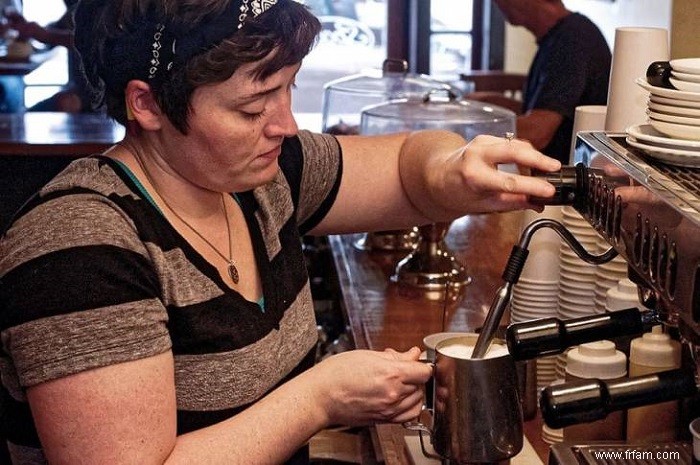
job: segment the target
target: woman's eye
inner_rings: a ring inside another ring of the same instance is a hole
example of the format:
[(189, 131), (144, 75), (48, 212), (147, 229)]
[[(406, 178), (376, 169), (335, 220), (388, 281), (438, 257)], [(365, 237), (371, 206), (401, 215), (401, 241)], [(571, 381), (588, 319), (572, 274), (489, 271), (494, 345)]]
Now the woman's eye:
[(241, 111), (241, 114), (247, 119), (252, 121), (256, 121), (263, 117), (265, 114), (265, 110), (258, 112), (249, 112)]

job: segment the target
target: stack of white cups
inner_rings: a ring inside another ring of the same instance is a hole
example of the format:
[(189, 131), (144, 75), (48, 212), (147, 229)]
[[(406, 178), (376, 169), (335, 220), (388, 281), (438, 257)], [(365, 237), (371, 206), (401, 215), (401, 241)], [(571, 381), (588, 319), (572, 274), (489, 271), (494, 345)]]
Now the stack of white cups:
[(607, 110), (607, 106), (603, 105), (583, 105), (581, 106), (576, 106), (572, 134), (572, 140), (570, 150), (569, 164), (574, 165), (576, 162), (576, 155), (575, 150), (577, 139), (578, 132), (599, 131), (603, 131), (605, 127), (605, 123)]
[[(532, 237), (528, 249), (528, 257), (518, 282), (514, 287), (511, 303), (510, 312), (512, 322), (519, 322), (556, 316), (558, 309), (558, 298), (560, 274), (559, 256), (561, 245), (561, 240), (556, 232), (548, 228), (544, 228), (536, 231)], [(556, 357), (539, 357), (537, 361), (537, 388), (545, 387), (556, 378), (555, 362)], [(562, 221), (562, 208), (558, 206), (547, 206), (542, 213), (531, 211), (524, 212), (521, 232), (532, 222), (541, 218), (546, 218)]]
[[(592, 314), (591, 305), (595, 297), (596, 281), (596, 266), (587, 263), (580, 258), (567, 243), (562, 242), (561, 253), (561, 268), (558, 292), (559, 296), (559, 309), (558, 316), (563, 319), (576, 318)], [(577, 240), (588, 252), (597, 253), (599, 233), (573, 208), (568, 206), (563, 208), (563, 224), (574, 236)]]
[[(557, 317), (563, 320), (588, 316), (594, 313), (592, 305), (596, 296), (596, 266), (587, 263), (577, 256), (568, 244), (562, 241), (561, 254), (561, 267), (558, 291), (559, 299)], [(598, 242), (600, 237), (596, 230), (572, 207), (565, 206), (562, 212), (562, 221), (564, 225), (574, 236), (581, 245), (590, 253), (598, 253)], [(563, 379), (565, 374), (567, 352), (555, 356), (555, 375), (557, 379)]]

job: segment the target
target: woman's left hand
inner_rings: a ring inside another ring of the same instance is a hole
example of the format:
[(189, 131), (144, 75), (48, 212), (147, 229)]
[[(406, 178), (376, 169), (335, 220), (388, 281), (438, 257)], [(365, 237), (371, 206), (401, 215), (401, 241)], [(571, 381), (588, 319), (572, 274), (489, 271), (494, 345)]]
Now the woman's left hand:
[[(530, 196), (547, 197), (554, 195), (555, 188), (546, 181), (517, 173), (537, 169), (543, 171), (554, 171), (561, 167), (559, 162), (535, 150), (530, 143), (521, 140), (482, 135), (476, 137), (469, 143), (459, 134), (443, 130), (423, 130), (410, 133), (399, 133), (374, 136), (339, 136), (343, 159), (343, 177), (337, 197), (330, 211), (314, 230), (313, 234), (327, 234), (398, 229), (431, 222), (449, 221), (468, 214), (502, 211), (527, 208), (541, 209), (528, 201)], [(510, 164), (510, 170), (498, 169)]]
[[(464, 147), (442, 156), (438, 155), (426, 157), (422, 164), (405, 164), (402, 168), (402, 179), (413, 179), (407, 192), (415, 206), (434, 221), (445, 220), (468, 214), (530, 208), (537, 209), (542, 208), (528, 201), (530, 197), (551, 197), (555, 192), (554, 186), (543, 180), (518, 172), (528, 172), (533, 169), (550, 172), (560, 169), (561, 163), (536, 151), (528, 141), (502, 138), (486, 135), (478, 135)], [(511, 165), (511, 169), (503, 169), (505, 165)]]
[(460, 205), (469, 205), (470, 209), (480, 210), (485, 208), (491, 211), (509, 210), (515, 208), (533, 208), (528, 197), (551, 197), (555, 192), (555, 188), (549, 183), (526, 174), (499, 169), (499, 165), (513, 164), (529, 173), (529, 167), (544, 171), (554, 171), (561, 168), (561, 163), (536, 151), (529, 142), (516, 139), (507, 139), (490, 136), (476, 136), (459, 155), (454, 157), (455, 173), (459, 173), (459, 179), (455, 179), (455, 184), (461, 183), (463, 187), (455, 192), (456, 198), (451, 195), (447, 198), (460, 209)]

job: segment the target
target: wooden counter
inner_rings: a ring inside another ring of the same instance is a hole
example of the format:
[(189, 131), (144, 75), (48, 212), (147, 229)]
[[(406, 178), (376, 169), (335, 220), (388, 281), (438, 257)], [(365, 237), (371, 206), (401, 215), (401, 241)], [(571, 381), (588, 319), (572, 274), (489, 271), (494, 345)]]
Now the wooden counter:
[(124, 128), (104, 114), (80, 113), (40, 112), (27, 112), (23, 113), (0, 114), (0, 156), (13, 155), (51, 156), (64, 155), (75, 157), (95, 154), (100, 152), (124, 137)]
[[(444, 329), (442, 325), (443, 301), (428, 301), (419, 295), (408, 295), (389, 280), (395, 264), (407, 254), (359, 251), (353, 244), (362, 235), (331, 236), (329, 240), (337, 270), (344, 308), (350, 331), (357, 348), (380, 350), (387, 348), (406, 350), (413, 346), (421, 346), (424, 335), (442, 331), (473, 331), (482, 325), (495, 292), (502, 283), (501, 275), (511, 249), (518, 239), (522, 213), (511, 213), (468, 216), (453, 222), (446, 238), (447, 245), (466, 267), (473, 279), (461, 297), (449, 304)], [(375, 427), (384, 462), (388, 465), (411, 465), (405, 451), (404, 438), (407, 433), (400, 425), (383, 424)], [(526, 436), (544, 462), (547, 461), (548, 445), (541, 440), (541, 420), (537, 418), (525, 423)]]
[(6, 55), (6, 46), (0, 46), (0, 75), (5, 76), (24, 76), (32, 72), (51, 59), (56, 55), (55, 50), (48, 50), (44, 52), (37, 52), (33, 54), (25, 60), (16, 60), (8, 59)]
[(27, 112), (25, 113), (0, 114), (0, 202), (0, 229), (4, 226), (22, 203), (75, 158), (101, 152), (124, 137), (124, 128), (103, 114), (79, 114), (44, 112)]

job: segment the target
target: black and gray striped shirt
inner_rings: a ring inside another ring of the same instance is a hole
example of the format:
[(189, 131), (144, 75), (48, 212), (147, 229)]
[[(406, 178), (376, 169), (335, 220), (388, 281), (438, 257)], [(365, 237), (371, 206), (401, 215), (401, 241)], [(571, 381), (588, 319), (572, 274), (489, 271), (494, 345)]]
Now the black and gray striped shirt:
[(308, 280), (299, 237), (316, 225), (329, 210), (339, 187), (342, 168), (339, 145), (333, 137), (301, 131), (298, 136), (285, 140), (276, 181), (236, 196), (248, 224), (263, 287), (264, 309), (227, 287), (214, 267), (202, 258), (163, 217), (129, 171), (118, 162), (99, 156), (77, 160), (44, 187), (21, 212), (0, 242), (0, 334), (2, 338), (0, 373), (9, 398), (1, 421), (16, 464), (45, 463), (23, 389), (37, 384), (93, 368), (148, 357), (171, 350), (174, 355), (179, 434), (205, 427), (234, 415), (279, 384), (310, 365), (317, 334)]

